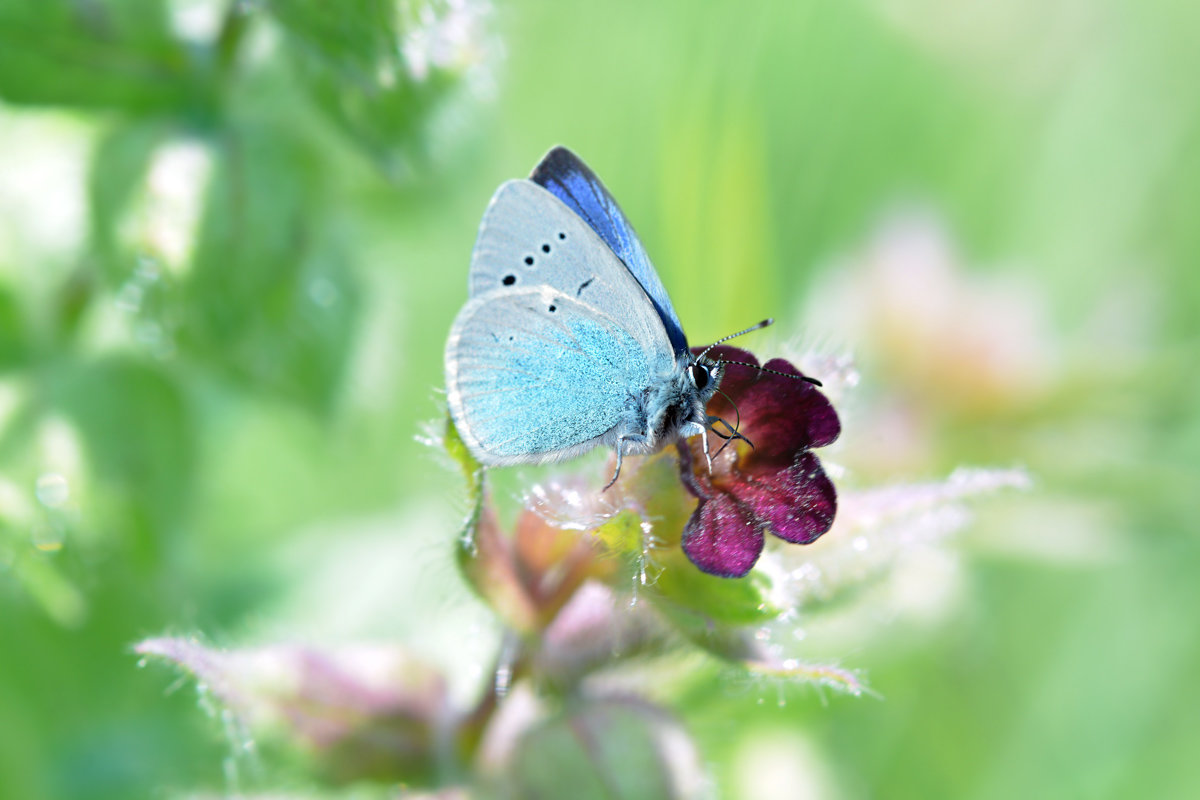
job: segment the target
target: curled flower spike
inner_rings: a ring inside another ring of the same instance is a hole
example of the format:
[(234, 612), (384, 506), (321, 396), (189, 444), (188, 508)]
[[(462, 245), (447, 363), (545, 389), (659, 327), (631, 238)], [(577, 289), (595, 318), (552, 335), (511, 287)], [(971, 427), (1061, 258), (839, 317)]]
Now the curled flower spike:
[[(836, 490), (810, 449), (831, 444), (840, 433), (840, 423), (831, 403), (817, 387), (806, 381), (762, 371), (742, 364), (728, 363), (719, 392), (709, 404), (709, 414), (728, 420), (740, 419), (739, 431), (751, 442), (735, 441), (713, 460), (710, 474), (699, 442), (679, 442), (681, 476), (686, 487), (700, 501), (683, 531), (682, 546), (687, 557), (704, 572), (723, 577), (746, 576), (763, 550), (765, 531), (796, 544), (810, 544), (831, 528), (836, 509)], [(758, 365), (757, 359), (747, 351), (721, 345), (708, 353), (714, 359)], [(764, 368), (799, 377), (801, 373), (785, 359), (772, 359)], [(709, 445), (714, 450), (724, 442), (718, 441)]]

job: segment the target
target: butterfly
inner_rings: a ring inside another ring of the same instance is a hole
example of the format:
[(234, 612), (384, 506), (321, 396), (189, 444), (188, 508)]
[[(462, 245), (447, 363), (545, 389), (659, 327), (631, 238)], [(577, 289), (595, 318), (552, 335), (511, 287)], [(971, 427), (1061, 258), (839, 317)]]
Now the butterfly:
[[(619, 477), (623, 456), (654, 453), (673, 441), (712, 430), (725, 439), (742, 438), (728, 422), (706, 415), (706, 405), (720, 385), (724, 363), (691, 354), (681, 323), (642, 243), (616, 201), (590, 169), (569, 149), (555, 146), (538, 164), (528, 180), (509, 180), (496, 191), (482, 219), (469, 268), (469, 299), (454, 320), (445, 349), (445, 373), (449, 411), (459, 434), (475, 459), (486, 466), (544, 463), (568, 459), (602, 445), (616, 450), (616, 469), (609, 486)], [(719, 422), (730, 432), (723, 435), (712, 426)]]

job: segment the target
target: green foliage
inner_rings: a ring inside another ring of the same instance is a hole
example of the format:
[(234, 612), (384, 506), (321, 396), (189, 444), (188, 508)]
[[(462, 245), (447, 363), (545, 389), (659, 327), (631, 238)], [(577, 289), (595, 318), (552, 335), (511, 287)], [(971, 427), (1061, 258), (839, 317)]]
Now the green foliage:
[(8, 287), (0, 285), (0, 376), (9, 370), (24, 366), (30, 354), (30, 342), (20, 298)]
[(207, 107), (211, 101), (202, 53), (192, 52), (171, 34), (162, 0), (103, 0), (93, 3), (80, 3), (69, 0), (6, 0), (0, 4), (0, 97), (9, 102), (33, 105), (63, 105), (100, 110), (111, 109), (140, 114), (192, 111)]
[[(395, 55), (396, 92), (372, 93), (376, 58), (419, 25), (376, 3), (369, 19), (329, 10), (325, 3), (169, 2), (165, 0), (0, 0), (0, 138), (7, 138), (0, 202), (64, 213), (61, 229), (39, 234), (11, 212), (0, 225), (0, 634), (29, 663), (64, 658), (56, 628), (81, 632), (77, 652), (71, 654), (86, 730), (127, 727), (136, 741), (153, 725), (169, 725), (171, 734), (140, 749), (156, 766), (138, 776), (93, 739), (75, 741), (70, 752), (40, 746), (60, 736), (53, 687), (8, 659), (0, 665), (0, 712), (11, 735), (0, 736), (0, 752), (18, 753), (15, 736), (38, 744), (23, 758), (0, 756), (0, 796), (63, 796), (45, 776), (78, 773), (72, 759), (114, 764), (108, 775), (73, 786), (71, 796), (126, 797), (144, 793), (136, 781), (204, 785), (190, 764), (205, 741), (181, 723), (193, 708), (175, 708), (170, 722), (158, 719), (159, 691), (132, 674), (127, 649), (136, 636), (193, 619), (226, 619), (265, 584), (260, 568), (245, 592), (238, 584), (236, 553), (207, 553), (204, 521), (216, 476), (225, 473), (228, 427), (265, 405), (315, 430), (337, 413), (362, 316), (361, 254), (342, 208), (362, 187), (394, 192), (355, 150), (404, 160), (421, 151), (433, 115), (462, 88), (465, 65), (449, 65), (414, 82)], [(70, 186), (57, 177), (69, 156), (54, 152), (67, 114), (91, 139), (85, 162)], [(120, 677), (92, 666), (100, 653), (119, 660)], [(263, 498), (274, 505), (280, 487), (265, 480)], [(220, 775), (219, 757), (208, 764), (209, 783)], [(320, 20), (354, 22), (341, 30), (321, 26)], [(220, 520), (223, 530), (240, 526), (237, 515)], [(352, 111), (333, 100), (356, 95)], [(201, 563), (223, 565), (216, 573), (202, 573)]]
[(114, 504), (110, 518), (101, 522), (114, 536), (128, 541), (134, 561), (155, 567), (162, 559), (161, 552), (180, 532), (180, 525), (187, 519), (196, 458), (195, 421), (185, 396), (171, 375), (139, 361), (119, 357), (99, 360), (66, 370), (50, 385), (51, 404), (72, 422), (86, 446), (90, 470), (98, 482), (97, 492)]
[(764, 581), (760, 575), (753, 574), (737, 579), (715, 578), (693, 569), (688, 569), (686, 560), (675, 561), (672, 557), (669, 567), (664, 570), (654, 585), (654, 593), (662, 598), (663, 604), (686, 618), (693, 617), (695, 622), (686, 626), (710, 630), (712, 625), (749, 626), (773, 619), (780, 613), (764, 597)]
[[(448, 17), (443, 24), (462, 26), (475, 24), (470, 5), (441, 2), (422, 4), (400, 4), (383, 0), (347, 0), (334, 5), (308, 0), (271, 0), (266, 4), (285, 32), (287, 49), (303, 85), (320, 110), (391, 174), (401, 174), (410, 159), (425, 160), (420, 136), (447, 91), (456, 83), (463, 68), (479, 54), (463, 51), (448, 61), (436, 51), (446, 45), (434, 42), (427, 53), (409, 55), (403, 44), (424, 45), (413, 41), (421, 26), (420, 15), (437, 10)], [(438, 36), (436, 31), (425, 31), (426, 36)]]
[(311, 153), (279, 130), (233, 132), (224, 139), (204, 214), (191, 271), (180, 286), (183, 318), (180, 345), (247, 384), (269, 388), (292, 400), (309, 402), (317, 408), (326, 410), (332, 401), (352, 331), (358, 293), (343, 255), (322, 228), (322, 188), (310, 168), (316, 162)]
[(138, 192), (144, 185), (151, 158), (156, 148), (163, 144), (171, 133), (166, 123), (154, 118), (135, 117), (130, 120), (123, 120), (105, 133), (95, 147), (88, 178), (88, 207), (91, 218), (89, 228), (92, 250), (99, 264), (102, 277), (109, 286), (117, 286), (129, 277), (136, 255), (123, 248), (119, 240), (121, 222)]

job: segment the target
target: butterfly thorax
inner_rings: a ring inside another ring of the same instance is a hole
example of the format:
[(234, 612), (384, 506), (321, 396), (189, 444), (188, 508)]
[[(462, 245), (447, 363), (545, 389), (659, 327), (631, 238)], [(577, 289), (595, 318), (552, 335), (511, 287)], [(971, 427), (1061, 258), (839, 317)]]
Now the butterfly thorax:
[(646, 424), (644, 452), (655, 452), (681, 436), (685, 437), (702, 433), (707, 423), (706, 405), (718, 388), (723, 372), (723, 365), (706, 360), (699, 362), (689, 354), (685, 353), (678, 356), (672, 370), (647, 389), (645, 398)]

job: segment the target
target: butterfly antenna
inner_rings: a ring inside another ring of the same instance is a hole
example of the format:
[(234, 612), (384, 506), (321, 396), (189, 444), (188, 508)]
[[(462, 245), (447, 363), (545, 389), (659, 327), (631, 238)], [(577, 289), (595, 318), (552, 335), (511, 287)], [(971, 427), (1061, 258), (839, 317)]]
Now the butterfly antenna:
[(773, 318), (767, 318), (754, 325), (736, 333), (721, 338), (709, 345), (697, 358), (697, 360), (702, 358), (714, 347), (725, 342), (743, 335), (772, 325), (774, 322)]
[(735, 364), (749, 367), (758, 371), (778, 375), (789, 378), (802, 380), (819, 387), (823, 386), (822, 382), (815, 378), (803, 375), (797, 375), (767, 368), (752, 363), (720, 359), (718, 363), (727, 364)]
[[(736, 364), (750, 367), (759, 371), (806, 381), (816, 386), (823, 386), (822, 382), (815, 378), (802, 375), (796, 375), (766, 368), (755, 364), (744, 362), (720, 359), (718, 363), (731, 364)], [(697, 360), (701, 359), (712, 349), (718, 345), (737, 337), (769, 326), (774, 323), (773, 318), (767, 318), (754, 325), (736, 333), (726, 336), (712, 343), (698, 356)]]

